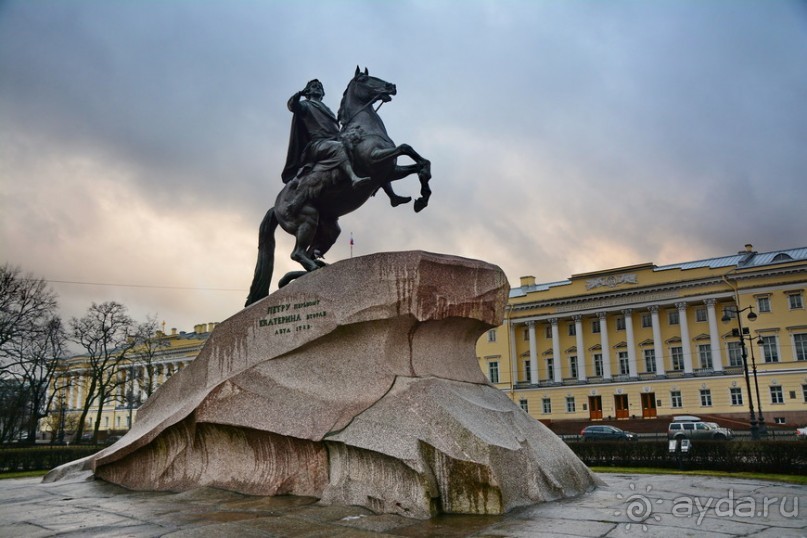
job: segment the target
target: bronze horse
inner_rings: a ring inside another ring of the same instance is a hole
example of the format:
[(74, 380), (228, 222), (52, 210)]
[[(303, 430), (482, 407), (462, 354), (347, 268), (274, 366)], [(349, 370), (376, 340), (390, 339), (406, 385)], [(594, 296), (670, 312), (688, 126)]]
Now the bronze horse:
[[(355, 74), (345, 90), (337, 116), (342, 126), (341, 138), (348, 150), (353, 168), (361, 176), (367, 176), (371, 179), (355, 186), (343, 177), (339, 169), (299, 174), (285, 185), (276, 198), (275, 206), (268, 210), (259, 228), (259, 252), (250, 292), (246, 302), (247, 306), (268, 295), (274, 265), (275, 231), (278, 224), (297, 239), (290, 257), (301, 264), (305, 270), (288, 273), (279, 283), (280, 288), (292, 279), (325, 265), (321, 258), (333, 245), (341, 233), (337, 218), (358, 209), (380, 188), (391, 182), (417, 173), (421, 185), (420, 194), (414, 205), (415, 212), (426, 208), (431, 193), (428, 184), (431, 177), (430, 163), (407, 144), (396, 145), (389, 136), (382, 120), (372, 105), (377, 102), (388, 103), (397, 92), (395, 85), (370, 75), (365, 67), (364, 73), (357, 67)], [(414, 164), (398, 165), (395, 160), (402, 155), (411, 158)]]

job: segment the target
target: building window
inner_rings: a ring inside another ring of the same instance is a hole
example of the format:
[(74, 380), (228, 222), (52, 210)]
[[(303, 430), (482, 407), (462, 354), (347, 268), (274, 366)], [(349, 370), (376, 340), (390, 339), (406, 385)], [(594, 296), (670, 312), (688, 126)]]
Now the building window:
[(683, 351), (682, 347), (671, 347), (670, 349), (672, 361), (672, 369), (680, 371), (680, 370), (684, 370), (684, 364)]
[(668, 321), (669, 325), (679, 325), (680, 321), (679, 312), (679, 310), (675, 309), (668, 311)]
[(120, 429), (121, 423), (121, 418), (122, 417), (118, 416), (116, 418), (116, 428), (119, 429)]
[(736, 367), (740, 367), (743, 365), (742, 358), (742, 348), (739, 342), (728, 342), (727, 347), (729, 362), (729, 366)]
[(491, 383), (499, 383), (499, 365), (498, 361), (491, 361), (488, 363), (489, 375), (489, 379)]
[(711, 351), (711, 346), (708, 344), (702, 344), (698, 346), (698, 351), (700, 363), (702, 369), (712, 369), (713, 367)]
[(643, 328), (648, 328), (652, 327), (652, 317), (650, 313), (642, 313), (641, 318), (641, 323)]
[(801, 293), (792, 293), (788, 295), (788, 301), (790, 310), (797, 309), (803, 309), (804, 307), (802, 295)]
[(794, 349), (794, 353), (796, 360), (803, 361), (807, 360), (807, 333), (799, 333), (797, 334), (793, 334)]
[(742, 393), (741, 389), (737, 387), (732, 387), (734, 388), (730, 388), (730, 397), (731, 405), (736, 406), (743, 406), (743, 400)]
[(764, 360), (765, 363), (774, 363), (779, 361), (779, 358), (777, 344), (777, 336), (761, 336), (762, 344), (762, 348)]
[(529, 341), (529, 329), (527, 328), (525, 328), (523, 332), (523, 340), (525, 341)]
[(519, 404), (521, 408), (524, 412), (529, 413), (528, 399), (520, 399)]
[(708, 407), (712, 406), (711, 389), (700, 389), (700, 396), (701, 406)]
[(602, 377), (603, 375), (603, 359), (601, 353), (594, 353), (593, 356), (594, 368), (595, 372), (595, 376)]
[(771, 312), (770, 300), (769, 296), (761, 296), (757, 298), (757, 307), (759, 312)]
[(670, 395), (671, 397), (671, 408), (683, 408), (681, 392), (676, 390), (677, 391), (671, 391)]
[(570, 369), (570, 373), (572, 378), (576, 378), (578, 377), (578, 373), (577, 356), (570, 356), (569, 359)]
[(705, 322), (708, 320), (707, 311), (706, 307), (699, 307), (695, 309), (696, 315), (696, 322)]
[(592, 333), (600, 333), (601, 331), (600, 322), (599, 318), (598, 320), (593, 320), (592, 323)]
[(109, 417), (107, 416), (108, 417), (104, 417), (105, 422), (105, 426), (104, 427), (108, 429), (109, 427)]
[(576, 334), (576, 324), (574, 323), (570, 323), (568, 326), (568, 335), (571, 336), (575, 336)]
[(774, 417), (774, 423), (777, 424), (786, 424), (787, 422), (785, 417)]
[(551, 339), (552, 337), (552, 332), (551, 325), (547, 325), (545, 331), (545, 336), (547, 339)]
[(620, 375), (629, 375), (629, 362), (628, 353), (625, 351), (619, 351), (618, 354), (619, 365), (620, 371)]
[(807, 384), (803, 384), (805, 385), (802, 385), (803, 399), (806, 404), (807, 402)]
[(532, 382), (531, 367), (531, 361), (527, 359), (524, 363), (525, 380), (528, 384)]
[(724, 307), (722, 317), (725, 318), (730, 319), (734, 319), (737, 317), (736, 306), (733, 306), (729, 307)]
[(771, 404), (784, 404), (783, 390), (781, 386), (770, 386)]
[(551, 399), (547, 397), (546, 397), (542, 399), (542, 408), (543, 414), (551, 414), (552, 412)]
[(625, 319), (623, 316), (620, 316), (616, 318), (616, 330), (620, 331), (625, 329), (626, 328)]
[(553, 358), (549, 358), (548, 360), (547, 358), (547, 376), (550, 381), (555, 379), (554, 378), (554, 362)]
[(569, 413), (574, 413), (576, 409), (575, 408), (575, 398), (572, 396), (567, 396), (566, 399), (566, 411)]
[(645, 368), (647, 373), (656, 373), (656, 366), (654, 349), (645, 349), (644, 352)]
[(496, 329), (491, 329), (487, 332), (488, 342), (494, 343), (492, 342), (496, 342)]

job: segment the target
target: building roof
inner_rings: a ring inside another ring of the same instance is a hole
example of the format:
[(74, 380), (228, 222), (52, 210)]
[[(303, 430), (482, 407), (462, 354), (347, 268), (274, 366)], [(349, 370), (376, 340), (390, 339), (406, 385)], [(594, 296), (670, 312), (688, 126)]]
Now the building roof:
[[(653, 267), (653, 271), (660, 271), (677, 269), (682, 270), (701, 268), (715, 269), (734, 266), (741, 269), (766, 266), (795, 261), (807, 261), (807, 247), (800, 247), (791, 249), (779, 250), (761, 253), (751, 250), (742, 251), (732, 255), (671, 264)], [(509, 298), (523, 297), (532, 292), (544, 291), (557, 286), (569, 285), (573, 282), (569, 279), (545, 283), (538, 283), (526, 286), (515, 287), (510, 290)], [(602, 272), (608, 272), (614, 270), (605, 270)]]
[(740, 268), (757, 267), (778, 263), (783, 263), (791, 261), (803, 261), (807, 260), (807, 247), (803, 247), (785, 250), (780, 250), (762, 253), (754, 251), (740, 252), (734, 255), (711, 258), (656, 267), (654, 271), (673, 269), (714, 268), (733, 266)]

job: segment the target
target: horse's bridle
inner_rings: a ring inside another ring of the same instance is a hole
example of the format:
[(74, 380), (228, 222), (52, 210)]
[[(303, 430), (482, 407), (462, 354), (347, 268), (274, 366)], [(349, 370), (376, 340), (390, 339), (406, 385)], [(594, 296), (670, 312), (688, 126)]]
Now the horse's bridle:
[[(372, 106), (375, 100), (371, 100), (366, 103), (353, 113), (347, 121), (343, 123), (343, 126), (348, 124), (361, 112), (368, 107)], [(377, 108), (375, 108), (376, 114), (385, 101), (381, 100)]]

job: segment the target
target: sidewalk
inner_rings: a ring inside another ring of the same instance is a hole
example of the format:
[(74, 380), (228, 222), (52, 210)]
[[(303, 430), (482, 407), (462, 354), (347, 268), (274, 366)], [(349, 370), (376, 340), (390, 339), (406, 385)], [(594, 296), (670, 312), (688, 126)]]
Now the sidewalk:
[(608, 485), (580, 498), (522, 508), (504, 516), (442, 516), (425, 522), (392, 515), (375, 515), (361, 507), (318, 506), (315, 499), (296, 497), (253, 497), (212, 489), (200, 489), (183, 493), (132, 492), (100, 481), (76, 479), (42, 485), (39, 478), (0, 480), (0, 537), (98, 536), (111, 537), (336, 537), (393, 536), (420, 537), (530, 537), (582, 536), (715, 537), (743, 536), (762, 537), (807, 537), (807, 487), (753, 480), (667, 475), (600, 474)]

